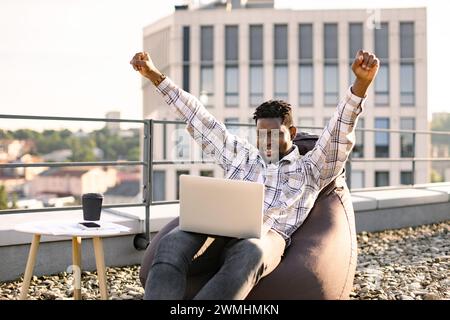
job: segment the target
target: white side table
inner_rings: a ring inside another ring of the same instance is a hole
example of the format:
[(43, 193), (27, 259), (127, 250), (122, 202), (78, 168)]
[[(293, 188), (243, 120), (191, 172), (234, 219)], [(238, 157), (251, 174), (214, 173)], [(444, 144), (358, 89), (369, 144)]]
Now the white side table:
[(81, 300), (81, 247), (82, 237), (92, 238), (96, 263), (100, 292), (102, 300), (107, 300), (108, 296), (102, 237), (116, 235), (122, 232), (127, 232), (129, 228), (116, 224), (108, 222), (100, 222), (102, 228), (98, 230), (84, 230), (77, 226), (79, 221), (64, 221), (60, 222), (48, 221), (42, 221), (40, 222), (26, 223), (15, 226), (16, 231), (33, 234), (33, 237), (26, 266), (20, 297), (21, 301), (27, 299), (30, 282), (32, 277), (41, 235), (54, 236), (66, 236), (72, 238), (72, 255), (74, 275), (74, 300)]

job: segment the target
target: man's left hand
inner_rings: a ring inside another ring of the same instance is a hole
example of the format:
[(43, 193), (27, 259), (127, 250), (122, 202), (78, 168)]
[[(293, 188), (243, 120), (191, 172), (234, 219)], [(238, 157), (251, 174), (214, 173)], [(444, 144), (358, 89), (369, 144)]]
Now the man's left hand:
[(352, 69), (357, 79), (368, 84), (370, 84), (375, 77), (378, 71), (379, 67), (379, 60), (374, 54), (367, 51), (359, 50), (352, 65)]

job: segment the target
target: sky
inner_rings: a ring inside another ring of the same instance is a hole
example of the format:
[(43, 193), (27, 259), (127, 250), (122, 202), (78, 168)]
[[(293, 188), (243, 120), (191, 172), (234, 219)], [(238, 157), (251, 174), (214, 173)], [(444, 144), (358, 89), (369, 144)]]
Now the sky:
[[(103, 117), (107, 111), (121, 111), (122, 118), (137, 119), (142, 117), (141, 77), (133, 71), (129, 62), (134, 53), (142, 50), (142, 36), (144, 27), (173, 12), (174, 5), (183, 2), (178, 0), (33, 0), (0, 0), (0, 114), (37, 115), (77, 117)], [(447, 24), (450, 1), (440, 0), (338, 0), (292, 1), (278, 0), (275, 7), (296, 9), (428, 7), (428, 90), (429, 112), (450, 111), (450, 104), (445, 96), (450, 68), (447, 57), (450, 51), (450, 28)], [(77, 130), (82, 125), (71, 122), (39, 122), (28, 120), (10, 120), (0, 119), (0, 129), (33, 128), (39, 130), (46, 128), (66, 128)], [(90, 123), (81, 127), (88, 130), (102, 127), (103, 123)]]

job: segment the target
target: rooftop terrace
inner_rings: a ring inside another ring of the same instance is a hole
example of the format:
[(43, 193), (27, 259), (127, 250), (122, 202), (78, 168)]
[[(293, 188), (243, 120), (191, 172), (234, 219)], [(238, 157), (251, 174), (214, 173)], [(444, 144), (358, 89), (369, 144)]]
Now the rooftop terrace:
[[(351, 299), (427, 300), (442, 299), (450, 299), (450, 220), (442, 223), (422, 226), (414, 228), (406, 228), (372, 233), (362, 232), (357, 235), (359, 252), (357, 269)], [(139, 281), (139, 264), (125, 267), (107, 268), (107, 276), (112, 300), (142, 299), (144, 291)], [(51, 299), (60, 300), (72, 299), (73, 291), (72, 285), (73, 277), (71, 273), (64, 272), (50, 276), (33, 277), (30, 289), (30, 299), (35, 300)], [(82, 298), (88, 300), (100, 298), (97, 278), (95, 272), (83, 272), (82, 281)], [(0, 283), (0, 300), (18, 299), (20, 291), (21, 278), (15, 281)]]

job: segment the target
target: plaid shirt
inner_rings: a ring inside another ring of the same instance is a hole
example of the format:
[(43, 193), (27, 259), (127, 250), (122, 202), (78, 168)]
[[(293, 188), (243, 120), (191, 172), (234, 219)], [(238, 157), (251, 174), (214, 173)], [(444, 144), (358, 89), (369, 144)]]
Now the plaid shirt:
[(176, 114), (187, 123), (187, 129), (189, 133), (200, 146), (206, 155), (213, 158), (225, 171), (225, 178), (258, 182), (265, 184), (264, 215), (264, 231), (272, 229), (281, 234), (289, 246), (291, 236), (304, 221), (311, 210), (320, 191), (338, 176), (342, 170), (354, 144), (355, 137), (354, 130), (358, 116), (362, 111), (362, 106), (365, 99), (353, 95), (349, 88), (344, 98), (338, 105), (334, 114), (323, 131), (313, 150), (301, 157), (297, 147), (292, 151), (274, 164), (266, 164), (258, 149), (246, 140), (230, 133), (225, 126), (211, 115), (197, 98), (176, 86), (170, 79), (166, 78), (157, 88), (168, 104), (173, 107)]

